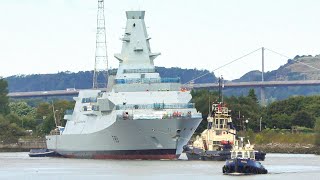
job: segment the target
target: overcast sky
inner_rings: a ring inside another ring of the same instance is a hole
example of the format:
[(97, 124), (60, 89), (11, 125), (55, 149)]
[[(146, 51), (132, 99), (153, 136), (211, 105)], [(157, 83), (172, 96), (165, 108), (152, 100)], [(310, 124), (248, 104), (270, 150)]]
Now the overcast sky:
[[(126, 21), (125, 10), (146, 10), (145, 20), (151, 40), (151, 51), (163, 53), (155, 61), (156, 66), (207, 69), (211, 71), (224, 64), (263, 46), (291, 57), (298, 55), (315, 55), (320, 54), (320, 1), (315, 0), (194, 0), (105, 0), (105, 9), (109, 66), (113, 68), (118, 66), (118, 62), (112, 55), (121, 51), (121, 43), (119, 39), (123, 33)], [(0, 76), (5, 77), (18, 74), (34, 74), (55, 73), (63, 71), (69, 71), (76, 72), (94, 69), (97, 0), (0, 0)], [(245, 73), (251, 70), (261, 70), (261, 51), (215, 72), (216, 75), (222, 75), (227, 79), (239, 78)], [(287, 59), (267, 51), (265, 51), (265, 67), (267, 71), (273, 70), (286, 63)]]

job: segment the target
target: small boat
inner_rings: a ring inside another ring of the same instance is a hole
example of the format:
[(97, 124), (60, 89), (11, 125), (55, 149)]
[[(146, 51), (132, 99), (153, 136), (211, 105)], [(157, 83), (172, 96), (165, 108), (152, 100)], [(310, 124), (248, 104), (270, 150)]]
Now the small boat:
[(259, 162), (255, 160), (255, 152), (253, 146), (254, 145), (251, 145), (249, 140), (248, 139), (248, 144), (244, 145), (243, 140), (243, 138), (239, 138), (242, 140), (238, 141), (239, 140), (235, 141), (235, 145), (231, 151), (231, 159), (226, 160), (226, 164), (223, 166), (222, 170), (223, 174), (230, 175), (240, 175), (261, 174), (267, 174), (268, 172), (266, 168)]
[(28, 157), (59, 157), (60, 155), (54, 151), (50, 151), (49, 149), (31, 149), (28, 155), (30, 156)]

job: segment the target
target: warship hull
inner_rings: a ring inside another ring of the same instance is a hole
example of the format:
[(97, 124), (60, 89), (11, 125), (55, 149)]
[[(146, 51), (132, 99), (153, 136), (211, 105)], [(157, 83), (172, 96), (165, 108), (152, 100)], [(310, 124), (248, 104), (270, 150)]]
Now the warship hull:
[(75, 134), (53, 135), (46, 136), (48, 149), (56, 152), (64, 157), (75, 158), (111, 159), (174, 159), (178, 158), (182, 151), (183, 147), (188, 141), (201, 121), (201, 119), (197, 119), (191, 118), (187, 119), (181, 118), (172, 119), (128, 120), (117, 120), (110, 126), (98, 132), (86, 134)]
[[(73, 97), (76, 102), (72, 113), (65, 114), (64, 119), (67, 120), (65, 128), (56, 123), (56, 129), (52, 130), (51, 135), (46, 136), (47, 148), (65, 157), (76, 158), (111, 159), (176, 159), (182, 152), (184, 144), (186, 145), (202, 119), (201, 113), (197, 112), (194, 103), (190, 103), (192, 98), (190, 91), (182, 87), (181, 83), (179, 78), (161, 78), (154, 65), (154, 59), (161, 53), (153, 53), (150, 49), (149, 38), (144, 20), (145, 11), (126, 11), (127, 22), (124, 34), (121, 39), (123, 43), (121, 53), (113, 55), (119, 60), (119, 67), (116, 74), (109, 73), (108, 78), (108, 85), (106, 89), (100, 89), (96, 86), (92, 89), (84, 90), (80, 90), (78, 97)], [(103, 0), (99, 0), (99, 7), (103, 7)], [(96, 38), (100, 41), (97, 47), (101, 45), (101, 38)], [(102, 24), (99, 19), (98, 23)]]

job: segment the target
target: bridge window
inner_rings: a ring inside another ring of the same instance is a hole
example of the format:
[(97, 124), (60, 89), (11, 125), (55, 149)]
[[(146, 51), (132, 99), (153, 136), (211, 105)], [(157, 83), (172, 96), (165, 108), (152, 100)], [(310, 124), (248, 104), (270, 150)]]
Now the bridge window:
[(248, 153), (250, 152), (242, 152), (244, 153), (244, 157), (242, 158), (248, 158)]
[(224, 119), (220, 119), (220, 128), (223, 128), (224, 123)]
[(92, 105), (92, 110), (95, 111), (99, 111), (99, 106), (95, 105)]
[(207, 128), (207, 129), (211, 129), (212, 127), (212, 122), (209, 122)]
[(250, 152), (250, 158), (254, 159), (254, 152)]
[(236, 158), (236, 152), (232, 152), (231, 157), (232, 158)]
[(82, 98), (82, 103), (86, 103), (97, 102), (97, 98), (95, 97), (90, 97), (88, 98)]

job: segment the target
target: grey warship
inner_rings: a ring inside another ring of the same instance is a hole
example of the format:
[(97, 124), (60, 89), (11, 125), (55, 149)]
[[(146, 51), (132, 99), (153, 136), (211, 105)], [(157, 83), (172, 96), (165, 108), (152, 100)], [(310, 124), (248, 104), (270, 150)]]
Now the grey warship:
[(145, 11), (126, 11), (127, 22), (124, 34), (122, 40), (122, 49), (120, 54), (115, 54), (115, 58), (119, 61), (119, 66), (117, 72), (114, 76), (109, 75), (108, 86), (105, 91), (97, 89), (83, 90), (79, 91), (78, 97), (73, 97), (76, 102), (73, 112), (65, 115), (66, 125), (64, 128), (60, 127), (57, 134), (51, 134), (46, 136), (47, 148), (65, 157), (74, 158), (115, 159), (175, 159), (182, 153), (183, 147), (187, 143), (198, 126), (202, 119), (201, 113), (197, 112), (193, 103), (190, 103), (192, 97), (190, 91), (181, 88), (180, 78), (161, 78), (159, 74), (155, 71), (154, 60), (161, 53), (151, 53), (149, 42), (150, 38), (147, 33), (144, 19), (145, 15)]

